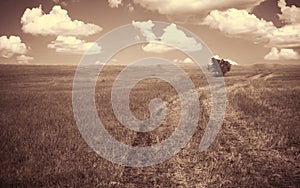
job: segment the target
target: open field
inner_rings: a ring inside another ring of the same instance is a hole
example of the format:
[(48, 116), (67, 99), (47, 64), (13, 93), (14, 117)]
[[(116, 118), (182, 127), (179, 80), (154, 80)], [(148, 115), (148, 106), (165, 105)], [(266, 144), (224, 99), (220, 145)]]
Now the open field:
[[(139, 168), (131, 168), (114, 164), (100, 157), (89, 147), (81, 136), (74, 119), (72, 109), (72, 83), (76, 67), (68, 66), (32, 66), (0, 65), (0, 181), (0, 187), (13, 186), (39, 186), (116, 187), (227, 187), (300, 187), (300, 65), (270, 65), (234, 66), (225, 78), (227, 87), (227, 110), (222, 128), (214, 142), (206, 152), (198, 153), (198, 147), (209, 117), (210, 101), (207, 83), (200, 71), (191, 66), (184, 67), (197, 87), (202, 110), (197, 130), (187, 147), (169, 160), (161, 164), (149, 167)], [(168, 83), (154, 79), (148, 79), (139, 83), (132, 91), (130, 98), (131, 102), (130, 106), (134, 115), (140, 119), (149, 117), (147, 106), (150, 100), (155, 97), (159, 97), (168, 102), (168, 106), (170, 110), (162, 126), (149, 133), (137, 133), (121, 126), (114, 117), (110, 101), (111, 86), (114, 79), (120, 71), (121, 67), (112, 66), (104, 68), (103, 76), (99, 78), (96, 89), (96, 99), (98, 112), (108, 131), (118, 140), (124, 143), (135, 146), (146, 146), (157, 143), (169, 136), (176, 127), (180, 110), (176, 97), (176, 92)]]

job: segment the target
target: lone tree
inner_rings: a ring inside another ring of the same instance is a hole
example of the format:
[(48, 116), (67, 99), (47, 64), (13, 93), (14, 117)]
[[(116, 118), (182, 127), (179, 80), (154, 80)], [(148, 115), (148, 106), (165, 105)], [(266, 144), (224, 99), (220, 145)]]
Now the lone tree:
[(227, 61), (223, 59), (218, 59), (214, 57), (211, 58), (211, 62), (208, 66), (208, 70), (214, 73), (218, 76), (223, 76), (228, 72), (229, 72), (231, 68), (231, 64)]

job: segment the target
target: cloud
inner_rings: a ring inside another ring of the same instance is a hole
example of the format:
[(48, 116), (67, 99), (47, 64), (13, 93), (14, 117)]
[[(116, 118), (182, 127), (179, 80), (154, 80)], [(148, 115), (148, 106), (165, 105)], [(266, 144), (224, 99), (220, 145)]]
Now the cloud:
[(282, 14), (278, 14), (278, 15), (280, 19), (281, 20), (286, 23), (300, 23), (300, 8), (297, 7), (293, 5), (291, 7), (287, 6), (286, 0), (279, 0), (278, 3), (278, 5), (281, 10)]
[(253, 14), (248, 13), (246, 10), (239, 10), (231, 8), (225, 11), (219, 11), (217, 10), (211, 11), (209, 15), (205, 18), (202, 24), (208, 25), (212, 28), (217, 29), (227, 34), (233, 35), (237, 37), (241, 37), (245, 38), (246, 36), (250, 39), (256, 41), (260, 41), (264, 39), (267, 40), (267, 34), (276, 29), (276, 28), (272, 22), (268, 22), (262, 19), (259, 19)]
[(225, 10), (229, 8), (246, 9), (250, 9), (258, 5), (265, 0), (220, 0), (216, 1), (208, 0), (187, 0), (183, 1), (175, 0), (134, 0), (134, 3), (138, 4), (145, 8), (153, 11), (157, 11), (161, 14), (168, 15), (178, 15), (187, 14), (189, 15), (203, 13), (207, 13), (211, 11), (212, 10)]
[(109, 6), (112, 8), (117, 8), (122, 5), (122, 0), (108, 0)]
[(18, 63), (23, 63), (28, 64), (30, 60), (31, 62), (34, 58), (29, 56), (23, 55), (19, 55), (21, 56), (17, 56), (16, 59)]
[(230, 36), (242, 38), (252, 41), (256, 43), (260, 42), (264, 42), (266, 47), (289, 48), (295, 48), (300, 47), (300, 24), (292, 24), (286, 25), (280, 28), (275, 27), (272, 22), (268, 22), (262, 19), (257, 18), (254, 14), (249, 13), (245, 10), (229, 9), (225, 11), (220, 11), (216, 10), (212, 11), (204, 20), (202, 24), (208, 25), (212, 28), (217, 29), (229, 35)]
[(118, 59), (113, 58), (112, 60), (111, 58), (111, 62), (118, 62)]
[(154, 23), (150, 20), (146, 22), (132, 22), (133, 26), (139, 29), (140, 29), (141, 33), (146, 39), (146, 40), (150, 42), (145, 46), (143, 46), (144, 51), (151, 52), (159, 53), (163, 53), (175, 49), (174, 47), (180, 48), (181, 50), (190, 51), (194, 51), (201, 50), (203, 46), (199, 43), (192, 37), (187, 36), (184, 31), (178, 29), (176, 24), (171, 24), (165, 28), (164, 27), (164, 32), (161, 37), (157, 37), (153, 32), (152, 30), (154, 26)]
[(176, 59), (174, 59), (173, 62), (176, 63), (180, 62), (180, 60)]
[(77, 39), (76, 37), (70, 36), (58, 36), (55, 41), (52, 41), (51, 44), (48, 44), (48, 48), (57, 50), (55, 51), (60, 53), (75, 54), (85, 54), (83, 53), (92, 54), (96, 54), (101, 53), (101, 48), (97, 43), (93, 42), (86, 42), (83, 40)]
[(185, 33), (185, 32), (177, 28), (176, 24), (173, 23), (164, 29), (164, 33), (163, 34), (160, 38), (160, 42), (173, 45), (187, 51), (195, 51), (200, 50), (202, 49), (202, 45), (196, 41), (196, 39), (192, 37), (188, 37)]
[(192, 59), (187, 57), (187, 59), (186, 57), (183, 61), (183, 63), (193, 63), (193, 60)]
[(96, 61), (95, 64), (98, 65), (103, 65), (104, 63), (100, 61)]
[(274, 47), (273, 47), (269, 53), (263, 58), (266, 60), (295, 60), (300, 59), (300, 55), (295, 51), (292, 49), (278, 49)]
[(154, 23), (150, 20), (143, 22), (138, 22), (132, 21), (132, 25), (136, 28), (140, 30), (142, 35), (146, 38), (147, 41), (152, 41), (156, 40), (157, 37), (156, 36), (153, 32), (152, 29), (154, 27)]
[(1, 36), (0, 39), (0, 48), (1, 56), (5, 58), (9, 58), (13, 56), (15, 54), (26, 54), (29, 48), (27, 47), (25, 43), (22, 43), (21, 38), (18, 36), (11, 36), (9, 37), (5, 36)]
[(270, 47), (287, 48), (295, 48), (300, 47), (300, 24), (293, 24), (289, 25), (286, 25), (282, 27), (277, 29), (277, 28), (268, 34), (267, 35), (268, 39), (269, 37), (269, 42), (266, 46)]
[(287, 4), (285, 0), (279, 0), (278, 2), (278, 6), (280, 7), (282, 14), (278, 14), (279, 18), (285, 23), (287, 23), (287, 25), (283, 26), (283, 27), (275, 29), (266, 36), (269, 38), (269, 43), (265, 46), (269, 47), (284, 48), (299, 48), (300, 46), (300, 8), (297, 7), (293, 5), (291, 7), (287, 6)]
[(225, 59), (223, 60), (227, 61), (232, 65), (239, 65), (237, 62), (229, 59)]
[(194, 61), (190, 58), (188, 57), (183, 60), (175, 59), (172, 61), (175, 63), (193, 63)]
[(169, 51), (174, 50), (174, 48), (167, 46), (163, 44), (154, 42), (151, 42), (146, 45), (141, 48), (146, 52), (160, 53), (164, 53)]
[(75, 20), (71, 20), (68, 14), (67, 10), (62, 9), (60, 5), (55, 5), (52, 9), (48, 15), (44, 13), (41, 6), (37, 8), (33, 8), (31, 9), (27, 8), (24, 13), (21, 19), (22, 29), (25, 33), (28, 33), (36, 35), (49, 35), (80, 36), (87, 36), (95, 34), (103, 30), (101, 27), (94, 24), (89, 23), (85, 23), (81, 21)]
[(132, 4), (130, 2), (127, 6), (128, 10), (131, 12), (135, 11), (134, 10), (134, 8)]

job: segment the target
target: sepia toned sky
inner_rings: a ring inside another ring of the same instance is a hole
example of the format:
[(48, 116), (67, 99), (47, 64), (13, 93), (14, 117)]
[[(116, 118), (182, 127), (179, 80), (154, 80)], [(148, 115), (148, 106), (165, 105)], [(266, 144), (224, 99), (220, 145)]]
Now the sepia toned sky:
[[(181, 35), (179, 26), (188, 29), (199, 37), (211, 50), (214, 54), (226, 59), (230, 59), (241, 64), (282, 62), (280, 63), (298, 63), (300, 59), (300, 0), (221, 0), (217, 1), (205, 0), (166, 0), (162, 1), (156, 0), (47, 0), (9, 0), (0, 2), (0, 63), (12, 64), (16, 63), (43, 64), (78, 64), (83, 54), (92, 47), (91, 53), (101, 53), (102, 47), (94, 42), (106, 33), (125, 24), (134, 24), (149, 41), (158, 39), (152, 36), (153, 21), (163, 21), (171, 24), (159, 40), (166, 39), (184, 45), (193, 45), (191, 39)], [(148, 56), (160, 56), (164, 53), (177, 62), (188, 62), (183, 56), (161, 45), (154, 45), (150, 43), (132, 48), (117, 56), (114, 61), (122, 63), (131, 61), (133, 56), (143, 57)], [(169, 37), (178, 34), (177, 41)]]

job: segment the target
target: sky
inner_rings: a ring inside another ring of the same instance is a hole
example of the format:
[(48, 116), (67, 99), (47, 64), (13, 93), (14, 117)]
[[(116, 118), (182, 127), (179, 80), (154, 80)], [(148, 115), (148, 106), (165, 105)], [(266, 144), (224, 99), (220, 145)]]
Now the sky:
[[(9, 0), (0, 2), (0, 63), (11, 64), (55, 64), (59, 65), (72, 64), (78, 64), (85, 53), (101, 54), (103, 50), (102, 45), (94, 41), (115, 29), (126, 24), (130, 24), (140, 32), (140, 36), (145, 38), (147, 42), (141, 45), (136, 45), (116, 54), (111, 60), (116, 63), (128, 63), (134, 59), (151, 56), (167, 57), (178, 63), (191, 63), (192, 61), (176, 50), (154, 42), (159, 42), (178, 45), (189, 50), (194, 50), (200, 45), (191, 37), (182, 32), (181, 27), (190, 31), (202, 40), (214, 55), (242, 64), (267, 63), (298, 63), (300, 59), (300, 0), (220, 0), (216, 1), (206, 0), (163, 0), (43, 0)], [(154, 21), (161, 21), (170, 23), (158, 37), (154, 30), (155, 26)], [(113, 39), (112, 43), (119, 42)]]

